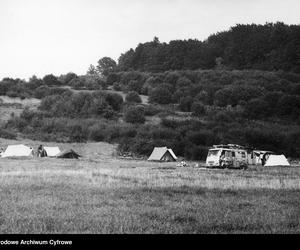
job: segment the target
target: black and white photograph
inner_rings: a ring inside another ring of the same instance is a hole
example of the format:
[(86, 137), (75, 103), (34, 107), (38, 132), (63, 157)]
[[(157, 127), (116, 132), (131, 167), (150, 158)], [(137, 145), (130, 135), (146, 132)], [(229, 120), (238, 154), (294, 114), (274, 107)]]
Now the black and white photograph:
[[(300, 234), (300, 0), (45, 0), (0, 0), (0, 232), (1, 236), (0, 245), (33, 245), (69, 246), (75, 243), (61, 235), (196, 234)], [(5, 237), (23, 234), (24, 239), (13, 240)], [(48, 235), (46, 240), (25, 235)]]

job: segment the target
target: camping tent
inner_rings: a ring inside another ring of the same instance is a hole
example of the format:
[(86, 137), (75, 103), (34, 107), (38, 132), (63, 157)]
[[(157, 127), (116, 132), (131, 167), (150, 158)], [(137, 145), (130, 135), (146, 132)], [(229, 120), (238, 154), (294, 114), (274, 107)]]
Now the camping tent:
[(169, 149), (166, 147), (155, 147), (152, 153), (148, 159), (148, 161), (175, 161), (178, 159), (172, 150), (173, 149)]
[(44, 148), (46, 152), (48, 157), (54, 157), (58, 155), (61, 151), (60, 151), (59, 147), (44, 147)]
[(12, 145), (8, 146), (4, 152), (3, 152), (1, 157), (16, 157), (29, 156), (33, 156), (33, 150), (32, 148), (21, 144), (22, 145)]
[(290, 166), (289, 162), (288, 161), (284, 155), (270, 155), (267, 161), (266, 162), (265, 166)]
[(55, 157), (59, 158), (65, 158), (78, 159), (80, 156), (81, 158), (81, 156), (71, 149), (71, 150), (64, 151), (60, 153)]
[(262, 163), (262, 161), (263, 155), (272, 154), (274, 153), (271, 151), (255, 150), (254, 149), (252, 156), (253, 157), (252, 160), (252, 164), (257, 165), (261, 165)]

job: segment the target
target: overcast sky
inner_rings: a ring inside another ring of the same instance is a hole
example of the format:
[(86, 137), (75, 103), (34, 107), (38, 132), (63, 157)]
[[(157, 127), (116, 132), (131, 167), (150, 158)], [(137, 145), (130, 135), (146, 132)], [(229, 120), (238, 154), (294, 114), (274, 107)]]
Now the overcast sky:
[(90, 64), (96, 64), (101, 57), (108, 56), (116, 60), (121, 54), (131, 48), (135, 48), (137, 44), (152, 40), (154, 36), (158, 36), (161, 42), (168, 42), (175, 39), (195, 39), (204, 40), (211, 34), (228, 29), (238, 23), (260, 23), (282, 21), (288, 24), (300, 24), (300, 0), (294, 0), (145, 0), (0, 0), (0, 80), (4, 77), (27, 78), (35, 74), (40, 78), (49, 73), (57, 75), (64, 74), (71, 71), (80, 74), (85, 74)]

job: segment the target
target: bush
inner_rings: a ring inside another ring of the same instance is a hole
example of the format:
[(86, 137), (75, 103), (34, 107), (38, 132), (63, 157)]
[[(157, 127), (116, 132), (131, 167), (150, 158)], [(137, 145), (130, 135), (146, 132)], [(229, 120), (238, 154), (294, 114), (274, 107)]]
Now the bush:
[(13, 139), (13, 140), (17, 138), (17, 137), (16, 133), (10, 131), (5, 129), (1, 129), (0, 127), (0, 137), (6, 139)]
[(104, 141), (106, 136), (106, 134), (103, 128), (103, 127), (96, 125), (95, 125), (90, 128), (89, 129), (89, 134), (88, 138), (91, 140), (99, 142), (100, 141)]
[(134, 91), (138, 93), (141, 93), (143, 85), (143, 82), (141, 81), (135, 80), (131, 80), (128, 85), (128, 90), (130, 91)]
[(150, 105), (146, 105), (144, 106), (145, 110), (145, 115), (148, 116), (152, 116), (156, 115), (162, 111), (159, 107), (155, 106), (156, 105), (148, 104)]
[(264, 118), (270, 116), (271, 112), (269, 104), (265, 101), (261, 99), (257, 98), (257, 99), (250, 100), (248, 104), (246, 104), (246, 108), (245, 112), (248, 117), (257, 119), (260, 118)]
[(149, 102), (152, 103), (164, 104), (168, 104), (172, 103), (172, 93), (170, 89), (166, 86), (164, 85), (159, 87), (158, 87), (154, 89), (150, 92), (149, 98)]
[(191, 109), (192, 113), (192, 116), (201, 117), (199, 116), (205, 115), (206, 111), (205, 106), (200, 102), (194, 102), (192, 105)]
[(196, 145), (203, 145), (208, 146), (213, 145), (215, 141), (215, 137), (212, 131), (204, 129), (200, 130), (194, 131), (188, 131), (186, 135), (186, 138), (188, 142), (191, 142)]
[(120, 83), (116, 82), (113, 84), (113, 89), (116, 91), (121, 91), (122, 89), (122, 85)]
[(184, 156), (189, 160), (205, 160), (207, 156), (208, 151), (208, 147), (196, 145), (192, 144), (193, 145), (187, 145), (185, 148)]
[(87, 135), (86, 131), (84, 131), (83, 127), (81, 125), (77, 124), (74, 124), (76, 125), (72, 125), (69, 129), (70, 133), (70, 136), (69, 136), (72, 142), (85, 142), (87, 139)]
[(204, 104), (208, 104), (209, 100), (209, 96), (207, 92), (203, 90), (203, 91), (200, 92), (195, 98), (195, 100), (203, 103)]
[(118, 82), (120, 81), (120, 75), (115, 73), (111, 73), (107, 76), (106, 81), (107, 85), (113, 85)]
[(45, 85), (50, 86), (61, 85), (61, 83), (58, 79), (57, 77), (52, 74), (51, 74), (44, 76), (43, 81)]
[(141, 98), (137, 92), (133, 91), (132, 91), (128, 93), (125, 98), (125, 101), (129, 103), (140, 103), (142, 102)]
[(184, 112), (189, 112), (191, 111), (191, 107), (193, 102), (193, 99), (190, 97), (182, 97), (181, 99), (180, 97), (179, 105), (179, 109)]
[(279, 114), (283, 116), (291, 116), (296, 118), (299, 117), (300, 107), (300, 96), (296, 95), (284, 95), (278, 100), (277, 109)]
[(49, 95), (50, 95), (50, 88), (48, 86), (44, 85), (41, 86), (36, 89), (35, 89), (34, 93), (34, 97), (38, 99), (41, 99)]
[(116, 93), (107, 93), (105, 99), (110, 106), (116, 111), (120, 111), (121, 108), (123, 103), (123, 97), (120, 95)]
[(145, 112), (143, 107), (141, 106), (131, 106), (129, 107), (128, 107), (124, 114), (124, 119), (126, 122), (133, 123), (144, 123), (145, 121)]

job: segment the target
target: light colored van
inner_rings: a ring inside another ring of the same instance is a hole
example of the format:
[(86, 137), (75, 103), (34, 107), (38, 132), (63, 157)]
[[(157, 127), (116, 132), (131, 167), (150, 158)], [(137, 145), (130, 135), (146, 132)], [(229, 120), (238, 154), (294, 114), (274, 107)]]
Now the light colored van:
[(209, 149), (206, 161), (206, 166), (209, 167), (232, 168), (244, 168), (244, 169), (248, 167), (248, 154), (246, 148), (245, 150), (242, 146), (231, 144), (227, 144), (229, 145), (214, 145), (213, 148)]

